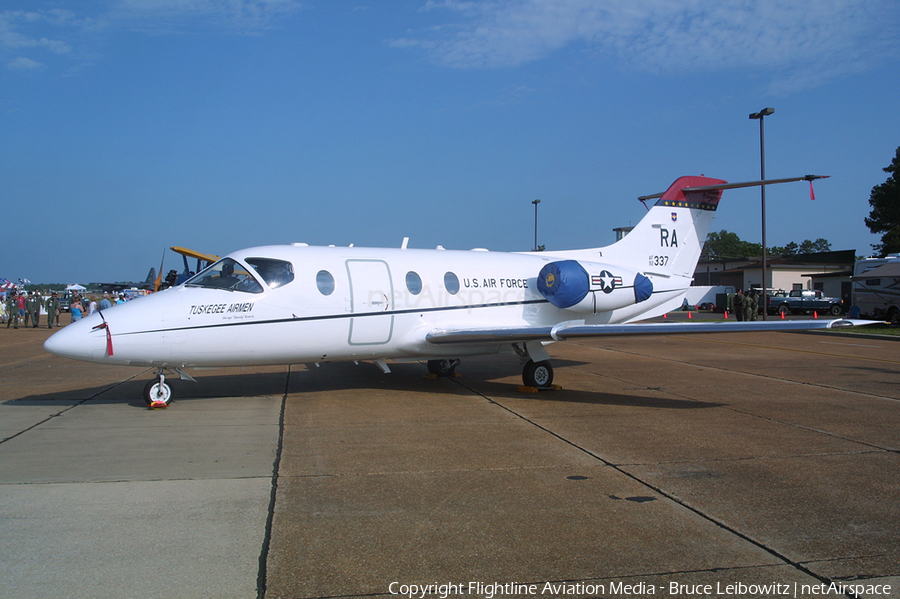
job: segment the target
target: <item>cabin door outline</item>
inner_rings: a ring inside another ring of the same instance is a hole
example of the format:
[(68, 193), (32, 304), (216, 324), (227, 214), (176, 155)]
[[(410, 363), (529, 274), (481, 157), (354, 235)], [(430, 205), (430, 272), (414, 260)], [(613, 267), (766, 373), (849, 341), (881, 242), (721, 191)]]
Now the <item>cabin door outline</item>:
[(361, 315), (351, 317), (348, 341), (349, 345), (381, 345), (391, 342), (394, 320), (391, 303), (393, 288), (389, 265), (384, 260), (372, 259), (353, 259), (345, 261), (350, 283), (351, 313)]

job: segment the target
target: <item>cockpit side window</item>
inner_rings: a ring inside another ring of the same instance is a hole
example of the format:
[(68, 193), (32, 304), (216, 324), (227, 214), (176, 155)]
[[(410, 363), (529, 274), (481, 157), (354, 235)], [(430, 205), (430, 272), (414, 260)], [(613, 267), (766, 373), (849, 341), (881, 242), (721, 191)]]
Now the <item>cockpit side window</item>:
[(262, 287), (248, 270), (238, 262), (230, 258), (225, 258), (213, 264), (185, 282), (186, 286), (202, 287), (252, 293), (259, 293), (263, 291)]
[(270, 288), (274, 289), (290, 283), (294, 278), (294, 272), (292, 263), (282, 260), (267, 258), (247, 258), (246, 262), (252, 266), (259, 274)]

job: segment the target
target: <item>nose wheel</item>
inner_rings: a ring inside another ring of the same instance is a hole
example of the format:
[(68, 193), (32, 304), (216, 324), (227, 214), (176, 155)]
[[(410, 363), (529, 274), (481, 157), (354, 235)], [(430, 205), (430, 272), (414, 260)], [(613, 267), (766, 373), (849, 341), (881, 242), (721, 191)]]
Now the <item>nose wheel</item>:
[(165, 376), (161, 371), (156, 378), (149, 381), (145, 386), (143, 392), (143, 396), (146, 403), (151, 409), (163, 408), (167, 408), (172, 398), (172, 392), (170, 386), (165, 383)]

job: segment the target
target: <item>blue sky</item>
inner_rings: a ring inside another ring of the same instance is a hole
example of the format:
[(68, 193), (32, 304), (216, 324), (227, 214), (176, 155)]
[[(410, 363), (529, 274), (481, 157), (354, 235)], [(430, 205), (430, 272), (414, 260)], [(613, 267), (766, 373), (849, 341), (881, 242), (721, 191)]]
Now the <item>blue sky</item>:
[[(221, 254), (248, 246), (290, 242), (397, 247), (407, 235), (411, 246), (528, 251), (533, 245), (533, 200), (539, 198), (539, 242), (551, 249), (603, 246), (613, 240), (612, 228), (636, 224), (645, 211), (636, 197), (664, 190), (679, 175), (702, 174), (732, 181), (759, 179), (759, 124), (747, 115), (770, 105), (777, 111), (765, 121), (768, 178), (828, 174), (810, 202), (806, 183), (771, 187), (767, 193), (769, 246), (824, 237), (836, 248), (867, 254), (878, 240), (864, 225), (871, 188), (883, 181), (900, 139), (900, 4), (893, 0), (498, 0), (488, 1), (194, 0), (6, 1), (0, 13), (0, 176), (6, 238), (0, 276), (37, 282), (86, 282), (142, 279), (170, 244)], [(727, 191), (713, 226), (760, 241), (759, 189)], [(181, 263), (168, 251), (167, 268)]]

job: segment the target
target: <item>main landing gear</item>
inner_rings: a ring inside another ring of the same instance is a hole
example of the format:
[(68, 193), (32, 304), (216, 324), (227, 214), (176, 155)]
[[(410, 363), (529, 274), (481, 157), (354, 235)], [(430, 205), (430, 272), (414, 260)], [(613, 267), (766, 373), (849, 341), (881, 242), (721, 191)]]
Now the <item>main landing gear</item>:
[(524, 343), (514, 343), (513, 347), (516, 352), (523, 360), (527, 360), (524, 365), (522, 376), (524, 386), (529, 388), (540, 389), (550, 388), (553, 380), (553, 369), (549, 359), (549, 355), (541, 341), (531, 341)]
[(524, 366), (522, 377), (525, 386), (539, 389), (550, 387), (553, 380), (553, 370), (549, 360), (544, 360), (537, 362), (530, 360)]
[[(551, 388), (554, 374), (547, 352), (542, 343), (536, 342), (517, 343), (512, 344), (515, 351), (522, 359), (524, 363), (522, 378), (525, 387), (536, 389), (544, 389)], [(450, 377), (454, 375), (455, 369), (461, 361), (457, 359), (436, 359), (427, 361), (428, 372), (432, 375), (439, 377)]]
[(457, 359), (442, 359), (440, 360), (429, 360), (427, 363), (427, 368), (429, 373), (438, 377), (452, 377), (455, 373), (455, 369), (461, 361)]

